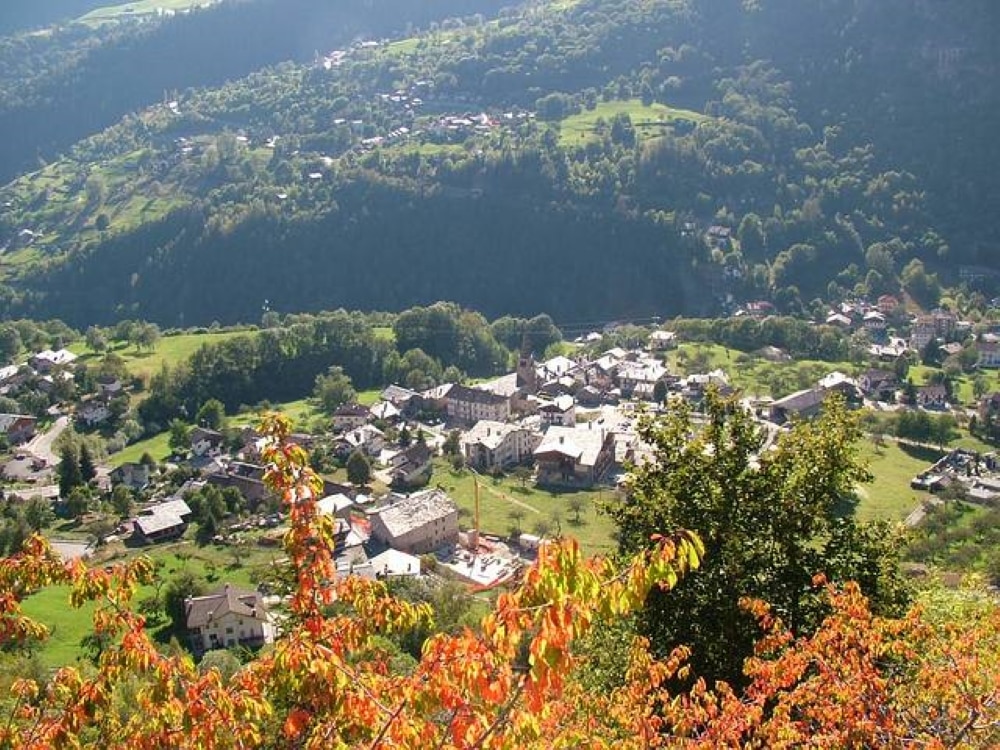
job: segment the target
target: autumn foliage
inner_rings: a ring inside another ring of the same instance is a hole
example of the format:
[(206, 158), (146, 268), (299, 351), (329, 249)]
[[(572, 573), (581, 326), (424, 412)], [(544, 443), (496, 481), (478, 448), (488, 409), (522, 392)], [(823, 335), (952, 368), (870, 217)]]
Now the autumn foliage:
[(816, 580), (830, 602), (831, 614), (809, 638), (795, 638), (761, 601), (744, 602), (763, 628), (756, 655), (746, 663), (749, 686), (740, 693), (693, 678), (691, 690), (675, 695), (669, 689), (689, 669), (683, 647), (664, 660), (654, 660), (642, 639), (635, 639), (623, 683), (611, 690), (590, 690), (578, 678), (578, 642), (602, 622), (619, 618), (641, 606), (652, 587), (671, 588), (682, 575), (696, 575), (703, 551), (700, 540), (683, 530), (654, 539), (650, 549), (621, 566), (604, 559), (586, 559), (571, 539), (545, 546), (515, 588), (501, 595), (478, 629), (431, 637), (416, 668), (403, 674), (390, 668), (382, 637), (428, 623), (430, 609), (392, 598), (383, 583), (336, 576), (331, 555), (332, 528), (316, 511), (318, 488), (301, 450), (287, 441), (287, 423), (271, 419), (268, 481), (283, 494), (292, 525), (285, 541), (296, 581), (282, 638), (227, 682), (213, 668), (200, 675), (190, 658), (164, 655), (152, 643), (130, 601), (135, 588), (153, 574), (143, 558), (105, 570), (60, 561), (38, 537), (31, 540), (20, 555), (0, 561), (0, 637), (6, 645), (44, 636), (44, 628), (21, 615), (18, 602), (42, 585), (71, 583), (73, 604), (95, 600), (94, 630), (112, 639), (93, 675), (65, 667), (43, 685), (25, 677), (14, 683), (8, 716), (0, 717), (0, 746), (38, 748), (97, 746), (141, 748), (535, 748), (772, 747), (955, 747), (996, 745), (1000, 678), (1000, 615), (990, 606), (957, 623), (932, 623), (915, 610), (901, 620), (875, 617), (854, 584), (838, 588)]

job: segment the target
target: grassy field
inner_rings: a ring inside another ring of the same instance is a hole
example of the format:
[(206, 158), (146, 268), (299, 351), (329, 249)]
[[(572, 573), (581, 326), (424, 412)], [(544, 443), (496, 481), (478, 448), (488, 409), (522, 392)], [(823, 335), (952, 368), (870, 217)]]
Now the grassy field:
[(726, 372), (732, 385), (749, 395), (780, 397), (792, 392), (814, 386), (820, 378), (834, 371), (839, 371), (851, 374), (857, 368), (849, 362), (833, 362), (806, 360), (799, 360), (792, 362), (773, 362), (719, 345), (699, 343), (683, 343), (669, 353), (667, 359), (670, 370), (684, 375), (716, 369), (721, 369)]
[(161, 10), (174, 11), (183, 11), (196, 7), (207, 7), (218, 0), (136, 0), (133, 2), (111, 5), (96, 9), (81, 17), (78, 21), (90, 25), (98, 25), (112, 21), (158, 14)]
[(418, 37), (413, 37), (391, 42), (388, 46), (387, 50), (388, 54), (395, 56), (404, 55), (410, 55), (416, 52), (420, 41)]
[[(453, 144), (421, 143), (413, 141), (408, 141), (391, 147), (393, 151), (406, 154), (418, 153), (424, 156), (439, 156), (447, 154), (454, 154), (461, 155), (465, 154), (468, 150), (464, 144)], [(385, 329), (376, 329), (376, 332), (386, 329), (392, 337), (392, 330), (387, 328)]]
[(142, 440), (125, 447), (122, 451), (109, 456), (108, 461), (114, 468), (127, 463), (138, 462), (143, 455), (148, 452), (153, 458), (159, 462), (166, 460), (170, 454), (169, 441), (169, 432), (165, 431), (148, 439)]
[[(217, 589), (228, 583), (242, 588), (253, 589), (257, 582), (283, 554), (280, 548), (265, 548), (252, 544), (237, 548), (210, 546), (199, 547), (187, 538), (174, 543), (128, 551), (121, 546), (103, 551), (93, 564), (103, 565), (139, 555), (148, 556), (157, 567), (160, 580), (165, 583), (182, 571), (191, 572), (201, 580), (207, 592)], [(92, 615), (96, 606), (90, 603), (76, 610), (69, 605), (70, 588), (66, 586), (53, 586), (43, 590), (25, 600), (23, 609), (26, 615), (46, 625), (50, 631), (50, 635), (38, 652), (44, 666), (53, 668), (73, 663), (85, 655), (80, 645), (83, 638), (92, 632)], [(155, 586), (146, 586), (139, 589), (134, 600), (138, 602), (155, 593)]]
[[(162, 337), (152, 351), (137, 351), (135, 347), (125, 344), (116, 344), (115, 353), (123, 359), (128, 370), (132, 375), (147, 378), (159, 371), (164, 364), (173, 367), (190, 358), (204, 344), (217, 343), (242, 335), (254, 336), (254, 331), (222, 331), (173, 335)], [(68, 348), (82, 357), (83, 362), (98, 357), (89, 351), (83, 341), (77, 341)]]
[[(592, 554), (611, 552), (615, 544), (613, 537), (614, 525), (609, 518), (597, 513), (597, 505), (602, 498), (607, 498), (611, 490), (601, 490), (555, 493), (539, 489), (529, 483), (523, 488), (517, 480), (510, 478), (495, 480), (490, 477), (479, 477), (480, 529), (485, 533), (506, 536), (515, 523), (510, 514), (514, 509), (523, 514), (519, 521), (521, 531), (531, 533), (540, 521), (545, 522), (555, 534), (557, 516), (563, 533), (577, 538), (586, 552)], [(456, 473), (444, 459), (437, 459), (431, 484), (443, 487), (462, 509), (462, 527), (472, 527), (475, 504), (474, 475), (468, 469)], [(579, 523), (575, 523), (575, 516), (569, 506), (573, 497), (584, 501)]]
[(66, 586), (50, 586), (27, 598), (23, 604), (24, 615), (48, 626), (50, 635), (39, 650), (39, 656), (45, 667), (54, 668), (74, 663), (82, 653), (80, 645), (83, 638), (92, 632), (92, 615), (95, 609), (94, 604), (88, 603), (79, 609), (75, 609), (69, 605), (70, 588)]
[(859, 501), (855, 514), (862, 521), (873, 520), (902, 521), (927, 497), (927, 493), (911, 489), (909, 483), (913, 477), (928, 467), (933, 459), (927, 456), (905, 451), (894, 442), (888, 440), (883, 448), (877, 448), (870, 440), (861, 444), (862, 456), (868, 463), (869, 469), (874, 476), (874, 481), (858, 488)]
[(658, 137), (681, 120), (697, 123), (710, 119), (705, 115), (691, 110), (679, 109), (660, 104), (645, 105), (637, 99), (598, 102), (594, 109), (586, 110), (562, 120), (560, 124), (560, 144), (564, 146), (574, 146), (584, 144), (598, 137), (595, 131), (597, 120), (602, 117), (608, 124), (615, 115), (622, 113), (628, 114), (637, 133), (643, 139)]

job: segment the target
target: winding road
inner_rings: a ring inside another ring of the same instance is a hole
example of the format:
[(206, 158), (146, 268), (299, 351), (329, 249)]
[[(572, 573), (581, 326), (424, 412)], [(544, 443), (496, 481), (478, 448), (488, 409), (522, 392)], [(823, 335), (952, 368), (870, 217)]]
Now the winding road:
[(69, 425), (69, 416), (63, 415), (58, 418), (49, 430), (37, 435), (22, 447), (23, 452), (29, 453), (39, 459), (44, 460), (48, 466), (55, 465), (59, 459), (53, 451), (53, 444)]

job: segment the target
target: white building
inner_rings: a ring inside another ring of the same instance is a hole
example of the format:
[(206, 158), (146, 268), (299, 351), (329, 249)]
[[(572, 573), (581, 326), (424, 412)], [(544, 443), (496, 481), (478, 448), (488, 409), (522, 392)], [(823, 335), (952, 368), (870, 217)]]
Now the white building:
[(576, 411), (574, 398), (568, 394), (556, 397), (553, 401), (540, 406), (538, 410), (543, 427), (555, 425), (559, 426), (572, 427), (576, 424)]
[(522, 426), (487, 420), (481, 420), (461, 438), (461, 447), (467, 464), (479, 471), (490, 471), (518, 464), (530, 458), (541, 439), (540, 435)]
[(396, 550), (417, 555), (433, 551), (443, 546), (456, 543), (458, 539), (458, 508), (452, 499), (441, 490), (431, 489), (405, 496), (390, 494), (390, 504), (370, 512), (372, 538)]
[(274, 642), (276, 629), (273, 618), (267, 609), (260, 594), (256, 592), (240, 591), (226, 584), (223, 590), (209, 595), (185, 599), (186, 626), (192, 647), (199, 652), (220, 648), (231, 648), (239, 645), (255, 648)]

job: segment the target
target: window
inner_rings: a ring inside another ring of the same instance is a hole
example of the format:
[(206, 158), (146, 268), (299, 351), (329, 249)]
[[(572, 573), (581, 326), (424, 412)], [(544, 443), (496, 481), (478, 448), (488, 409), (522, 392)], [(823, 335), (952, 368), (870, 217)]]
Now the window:
[(227, 627), (225, 631), (227, 635), (231, 635), (234, 632), (232, 627)]

